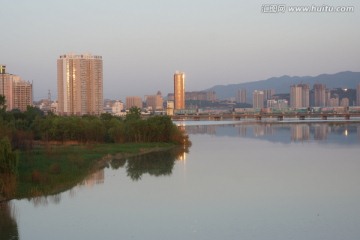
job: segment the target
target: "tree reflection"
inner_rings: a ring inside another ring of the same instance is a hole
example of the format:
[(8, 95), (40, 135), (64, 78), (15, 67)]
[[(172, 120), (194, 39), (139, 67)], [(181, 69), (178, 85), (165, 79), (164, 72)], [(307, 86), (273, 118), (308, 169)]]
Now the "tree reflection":
[(17, 223), (13, 213), (15, 213), (11, 204), (7, 202), (3, 202), (5, 203), (0, 203), (0, 239), (5, 240), (14, 240), (19, 239), (19, 236)]
[(121, 167), (125, 167), (128, 175), (132, 180), (136, 181), (141, 180), (142, 174), (148, 174), (152, 176), (167, 176), (171, 175), (176, 160), (182, 159), (183, 155), (188, 152), (188, 147), (177, 147), (170, 150), (157, 152), (148, 153), (143, 155), (134, 156), (127, 159), (113, 159), (110, 166), (114, 169), (117, 169)]
[(15, 196), (17, 185), (17, 181), (16, 176), (15, 174), (7, 173), (0, 173), (0, 201), (3, 199), (10, 199)]

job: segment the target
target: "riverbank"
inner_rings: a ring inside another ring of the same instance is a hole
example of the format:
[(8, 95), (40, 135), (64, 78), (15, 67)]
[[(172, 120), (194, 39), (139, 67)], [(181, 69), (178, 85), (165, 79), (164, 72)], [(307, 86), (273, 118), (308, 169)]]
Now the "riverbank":
[(77, 144), (63, 145), (42, 145), (36, 146), (33, 150), (19, 153), (19, 172), (15, 183), (6, 184), (14, 188), (7, 191), (13, 193), (8, 197), (2, 198), (3, 201), (6, 200), (28, 198), (51, 195), (65, 191), (75, 186), (90, 174), (107, 166), (112, 159), (126, 159), (133, 156), (143, 155), (148, 153), (165, 151), (178, 146), (171, 143), (128, 143), (126, 144), (91, 144), (81, 145)]

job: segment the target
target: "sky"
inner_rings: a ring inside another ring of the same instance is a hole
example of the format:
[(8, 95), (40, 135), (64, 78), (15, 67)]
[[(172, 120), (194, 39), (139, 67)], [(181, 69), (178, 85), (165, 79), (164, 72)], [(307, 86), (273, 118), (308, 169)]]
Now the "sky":
[[(0, 0), (0, 21), (1, 25), (0, 44), (0, 64), (7, 64), (7, 72), (21, 76), (25, 80), (33, 82), (34, 100), (47, 98), (48, 90), (51, 90), (53, 101), (57, 96), (57, 75), (56, 62), (60, 55), (68, 53), (101, 55), (103, 59), (104, 83), (104, 98), (125, 100), (126, 96), (154, 95), (159, 89), (164, 96), (173, 91), (173, 73), (178, 70), (186, 73), (186, 91), (200, 91), (214, 86), (255, 81), (283, 75), (298, 76), (314, 76), (325, 73), (334, 73), (342, 71), (360, 71), (360, 2), (356, 0), (311, 0), (291, 0), (287, 1), (267, 0), (258, 1), (222, 0), (63, 0)], [(288, 6), (353, 6), (355, 11), (345, 13), (323, 12), (307, 12), (295, 13), (288, 10)], [(282, 13), (263, 13), (262, 7), (286, 2), (286, 11)]]

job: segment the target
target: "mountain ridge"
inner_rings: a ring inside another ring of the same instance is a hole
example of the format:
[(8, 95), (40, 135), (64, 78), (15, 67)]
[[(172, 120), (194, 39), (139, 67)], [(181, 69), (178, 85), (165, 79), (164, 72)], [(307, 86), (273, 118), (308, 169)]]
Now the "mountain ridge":
[(309, 84), (310, 89), (312, 89), (314, 84), (318, 83), (325, 84), (327, 88), (331, 89), (338, 88), (349, 88), (356, 89), (356, 85), (360, 83), (360, 72), (344, 71), (338, 73), (330, 74), (325, 73), (315, 76), (293, 76), (285, 75), (278, 77), (273, 77), (263, 80), (253, 81), (255, 82), (236, 83), (224, 85), (216, 85), (212, 87), (205, 90), (206, 91), (215, 91), (218, 98), (221, 99), (226, 99), (230, 98), (235, 97), (238, 89), (245, 88), (247, 91), (248, 98), (250, 98), (254, 90), (274, 89), (276, 94), (281, 93), (289, 93), (291, 85), (303, 83), (305, 84)]

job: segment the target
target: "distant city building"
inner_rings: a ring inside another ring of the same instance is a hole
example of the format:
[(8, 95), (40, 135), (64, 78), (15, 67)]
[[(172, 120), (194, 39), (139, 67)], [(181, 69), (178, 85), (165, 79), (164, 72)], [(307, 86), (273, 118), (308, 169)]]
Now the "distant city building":
[(185, 109), (185, 73), (176, 71), (174, 75), (174, 109), (176, 110)]
[(273, 89), (266, 89), (268, 90), (263, 90), (264, 94), (264, 99), (265, 101), (271, 99), (273, 98), (271, 97), (275, 94), (275, 90)]
[(357, 98), (357, 105), (360, 106), (360, 82), (357, 86), (356, 94)]
[(277, 100), (273, 99), (269, 99), (271, 100), (267, 100), (267, 107), (269, 108), (280, 109), (284, 109), (288, 108), (288, 101), (285, 99), (279, 99)]
[(329, 105), (329, 101), (331, 97), (331, 90), (330, 89), (326, 89), (325, 92), (325, 106), (328, 106)]
[(137, 96), (129, 96), (127, 97), (126, 98), (126, 109), (128, 110), (133, 107), (136, 107), (141, 109), (143, 108), (142, 99), (141, 97)]
[(339, 105), (339, 99), (336, 95), (336, 97), (330, 98), (328, 104), (329, 107), (338, 107)]
[(264, 92), (262, 91), (255, 90), (253, 93), (253, 108), (263, 108), (264, 106)]
[(236, 95), (236, 102), (239, 103), (246, 103), (247, 101), (247, 93), (246, 89), (238, 89)]
[(50, 108), (51, 112), (56, 113), (54, 114), (58, 114), (58, 103), (59, 102), (55, 101), (51, 103), (51, 107)]
[(167, 98), (168, 101), (174, 101), (174, 93), (168, 93)]
[(65, 55), (61, 55), (57, 61), (57, 76), (58, 98), (58, 113), (61, 115), (82, 115), (86, 114), (99, 115), (103, 112), (103, 62), (101, 56), (95, 56), (88, 54), (77, 55), (73, 54), (67, 54)]
[(151, 109), (152, 111), (163, 110), (163, 98), (160, 91), (158, 91), (156, 95), (145, 96), (146, 107)]
[(340, 106), (344, 107), (348, 107), (349, 105), (349, 99), (347, 98), (342, 98), (340, 102)]
[(327, 101), (326, 92), (326, 86), (323, 84), (314, 84), (313, 88), (314, 94), (314, 106), (317, 107), (322, 107), (326, 106), (326, 99)]
[(4, 95), (5, 99), (6, 110), (11, 111), (9, 110), (17, 109), (21, 111), (26, 111), (28, 106), (32, 106), (33, 102), (33, 94), (32, 83), (22, 80), (20, 76), (15, 75), (6, 73), (6, 65), (0, 65), (0, 95)]
[(290, 106), (293, 108), (300, 108), (309, 107), (309, 86), (306, 84), (299, 84), (297, 85), (292, 85), (290, 88)]
[(117, 100), (112, 104), (111, 111), (112, 109), (112, 114), (116, 116), (120, 116), (123, 115), (124, 105), (122, 101), (118, 100)]
[(213, 91), (195, 91), (193, 92), (185, 92), (185, 100), (205, 101), (215, 101), (216, 99), (216, 93)]
[(173, 116), (174, 114), (174, 101), (167, 101), (166, 110), (166, 114), (169, 116)]

